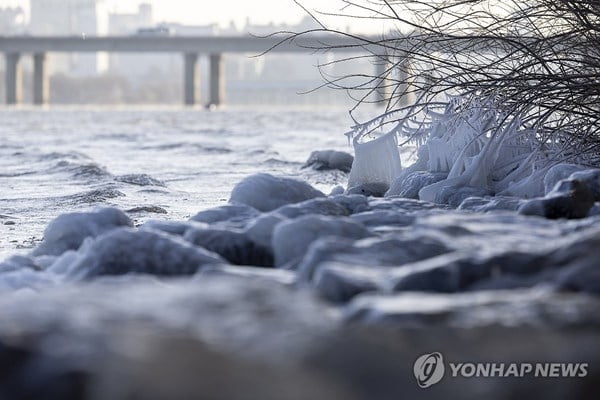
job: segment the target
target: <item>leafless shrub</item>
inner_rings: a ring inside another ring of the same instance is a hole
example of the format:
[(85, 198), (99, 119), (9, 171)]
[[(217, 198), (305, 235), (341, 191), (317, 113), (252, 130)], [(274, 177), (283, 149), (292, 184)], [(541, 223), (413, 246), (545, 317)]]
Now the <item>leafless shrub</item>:
[[(522, 131), (534, 132), (539, 146), (560, 147), (562, 159), (573, 159), (590, 164), (600, 161), (600, 2), (588, 0), (414, 0), (343, 0), (345, 7), (335, 15), (357, 18), (370, 18), (391, 24), (396, 28), (382, 37), (356, 36), (329, 28), (322, 24), (322, 28), (289, 36), (284, 40), (295, 40), (301, 36), (317, 33), (345, 36), (356, 40), (357, 45), (368, 51), (366, 55), (336, 59), (336, 63), (354, 62), (364, 57), (381, 66), (375, 74), (367, 72), (336, 77), (323, 73), (326, 86), (346, 90), (356, 101), (356, 108), (368, 102), (384, 102), (385, 108), (377, 117), (369, 121), (357, 121), (356, 131), (366, 131), (379, 128), (397, 129), (409, 134), (415, 131), (408, 126), (424, 122), (423, 110), (448, 101), (448, 96), (457, 96), (457, 108), (467, 110), (475, 104), (480, 108), (490, 107), (500, 111), (508, 117), (519, 116)], [(317, 21), (322, 14), (312, 13)], [(320, 50), (328, 50), (325, 42)]]

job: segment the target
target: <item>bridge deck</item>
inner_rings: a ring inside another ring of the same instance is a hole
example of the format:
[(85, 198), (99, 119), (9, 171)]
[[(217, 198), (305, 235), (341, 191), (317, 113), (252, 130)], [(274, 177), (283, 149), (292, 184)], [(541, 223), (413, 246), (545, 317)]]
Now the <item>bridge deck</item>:
[[(214, 37), (198, 36), (150, 36), (139, 35), (135, 36), (88, 37), (79, 36), (54, 37), (32, 37), (26, 36), (0, 37), (0, 52), (12, 53), (77, 52), (172, 52), (195, 53), (261, 53), (273, 47), (282, 40), (283, 36), (265, 38), (248, 36), (218, 36)], [(364, 52), (367, 42), (345, 37), (330, 36), (305, 36), (293, 41), (287, 41), (274, 48), (273, 52), (307, 53), (326, 46), (337, 52)]]

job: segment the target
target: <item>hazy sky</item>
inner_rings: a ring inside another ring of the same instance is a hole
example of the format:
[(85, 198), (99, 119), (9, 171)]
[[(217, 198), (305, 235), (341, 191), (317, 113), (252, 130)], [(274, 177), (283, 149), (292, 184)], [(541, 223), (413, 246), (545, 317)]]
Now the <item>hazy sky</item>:
[[(225, 26), (232, 20), (241, 26), (248, 17), (254, 23), (282, 22), (295, 23), (301, 20), (305, 13), (293, 0), (147, 0), (154, 5), (155, 17), (158, 22), (162, 21), (179, 22), (191, 24), (206, 24), (215, 22)], [(342, 6), (339, 0), (300, 0), (311, 11), (317, 10), (325, 12), (332, 12), (339, 11)], [(350, 24), (358, 30), (366, 30), (376, 31), (380, 29), (374, 21), (351, 21), (340, 19), (334, 19), (322, 16), (325, 21), (340, 28)], [(111, 11), (127, 12), (134, 11), (142, 0), (104, 0)], [(27, 8), (30, 0), (0, 0), (0, 6), (15, 6), (19, 5)]]
[[(153, 0), (156, 20), (177, 21), (193, 24), (201, 24), (215, 22), (226, 25), (232, 19), (239, 23), (245, 22), (246, 17), (250, 17), (253, 22), (266, 23), (270, 21), (283, 22), (297, 22), (303, 17), (303, 11), (291, 0), (162, 0)], [(133, 10), (139, 1), (133, 0), (108, 0), (107, 3), (111, 9), (127, 11)]]

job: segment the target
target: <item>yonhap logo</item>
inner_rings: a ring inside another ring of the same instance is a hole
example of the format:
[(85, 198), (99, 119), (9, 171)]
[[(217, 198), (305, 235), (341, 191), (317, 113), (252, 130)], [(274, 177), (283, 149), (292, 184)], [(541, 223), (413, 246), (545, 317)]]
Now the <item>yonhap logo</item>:
[(434, 353), (422, 355), (415, 361), (413, 369), (415, 377), (420, 388), (427, 388), (441, 381), (445, 372), (445, 368), (442, 354), (438, 352), (434, 352)]
[[(589, 363), (585, 362), (575, 363), (547, 362), (526, 363), (520, 362), (446, 362), (449, 369), (448, 379), (459, 378), (475, 379), (498, 378), (583, 378), (588, 377)], [(414, 363), (413, 371), (419, 387), (427, 388), (438, 383), (444, 378), (446, 365), (442, 354), (438, 352), (421, 355)]]

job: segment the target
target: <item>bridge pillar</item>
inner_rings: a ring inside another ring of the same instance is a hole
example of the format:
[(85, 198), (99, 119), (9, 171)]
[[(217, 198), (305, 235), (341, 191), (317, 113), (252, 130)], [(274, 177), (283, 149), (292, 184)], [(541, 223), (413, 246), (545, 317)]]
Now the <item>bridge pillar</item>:
[(192, 106), (196, 104), (196, 88), (197, 68), (198, 54), (194, 53), (186, 53), (184, 56), (184, 104), (187, 105)]
[(6, 103), (9, 105), (13, 105), (19, 103), (22, 98), (22, 81), (20, 65), (20, 53), (6, 53), (5, 56), (6, 61), (5, 66), (6, 70), (5, 75)]
[(381, 60), (377, 60), (376, 67), (376, 77), (377, 87), (375, 90), (376, 97), (375, 100), (376, 104), (380, 105), (385, 106), (387, 102), (391, 97), (392, 89), (392, 81), (387, 77), (390, 77), (391, 73), (392, 64), (388, 61), (388, 56), (383, 56)]
[(209, 106), (219, 106), (224, 102), (225, 92), (224, 88), (225, 84), (224, 70), (224, 66), (222, 54), (211, 54), (209, 63), (210, 67), (210, 91)]
[(46, 53), (37, 53), (33, 55), (34, 64), (33, 75), (33, 103), (36, 105), (43, 105), (47, 103), (48, 99), (49, 87), (47, 74), (45, 62), (46, 60)]

